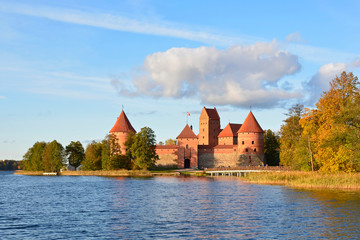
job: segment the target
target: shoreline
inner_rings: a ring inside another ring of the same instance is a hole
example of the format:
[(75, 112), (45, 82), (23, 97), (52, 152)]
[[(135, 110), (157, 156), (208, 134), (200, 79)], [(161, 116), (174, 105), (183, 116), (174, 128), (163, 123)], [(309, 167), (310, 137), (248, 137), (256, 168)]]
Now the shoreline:
[[(252, 184), (271, 185), (276, 185), (285, 186), (293, 188), (304, 189), (340, 190), (355, 191), (360, 191), (360, 173), (325, 173), (311, 172), (289, 171), (284, 172), (271, 172), (251, 173), (244, 177), (238, 177), (241, 181)], [(145, 177), (168, 176), (205, 176), (209, 177), (209, 175), (203, 173), (203, 171), (187, 171), (165, 170), (146, 171), (144, 170), (115, 170), (107, 171), (99, 170), (97, 171), (64, 171), (57, 174), (60, 176), (91, 176), (114, 177)], [(43, 176), (43, 171), (28, 171), (18, 170), (13, 173), (18, 175)]]
[[(60, 172), (59, 171), (58, 176), (93, 176), (114, 177), (142, 177), (163, 176), (180, 176), (180, 172), (155, 172), (140, 170), (113, 170), (107, 171), (99, 170), (97, 171), (66, 171)], [(15, 175), (22, 175), (37, 176), (41, 176), (45, 175), (43, 171), (27, 171), (19, 170), (14, 172)]]
[(276, 172), (252, 173), (247, 176), (242, 178), (245, 182), (253, 184), (272, 185), (278, 185), (301, 189), (343, 190), (350, 191), (360, 191), (360, 173), (328, 173), (310, 172), (291, 171), (287, 172)]

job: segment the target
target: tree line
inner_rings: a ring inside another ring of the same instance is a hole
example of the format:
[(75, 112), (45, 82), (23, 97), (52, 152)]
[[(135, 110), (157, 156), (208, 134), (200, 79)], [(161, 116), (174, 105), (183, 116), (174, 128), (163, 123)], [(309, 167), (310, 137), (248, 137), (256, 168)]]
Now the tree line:
[(360, 119), (359, 115), (360, 111), (360, 84), (357, 77), (351, 73), (342, 72), (341, 75), (333, 79), (330, 83), (330, 89), (322, 94), (314, 109), (303, 108), (303, 105), (298, 104), (292, 107), (287, 114), (288, 117), (285, 122), (281, 127), (280, 134), (280, 165), (289, 166), (294, 169), (301, 170), (328, 172), (360, 172)]
[(38, 171), (53, 172), (60, 171), (65, 165), (69, 164), (76, 168), (82, 165), (80, 170), (106, 170), (129, 169), (147, 169), (154, 166), (158, 157), (155, 151), (155, 134), (151, 128), (145, 127), (138, 133), (129, 135), (125, 144), (127, 149), (121, 149), (115, 138), (112, 134), (107, 135), (101, 142), (93, 141), (84, 149), (80, 141), (73, 141), (65, 148), (55, 140), (49, 143), (43, 142), (36, 142), (27, 152), (23, 158), (23, 169), (29, 171)]
[(3, 171), (17, 170), (22, 169), (22, 161), (10, 160), (0, 160), (0, 170)]

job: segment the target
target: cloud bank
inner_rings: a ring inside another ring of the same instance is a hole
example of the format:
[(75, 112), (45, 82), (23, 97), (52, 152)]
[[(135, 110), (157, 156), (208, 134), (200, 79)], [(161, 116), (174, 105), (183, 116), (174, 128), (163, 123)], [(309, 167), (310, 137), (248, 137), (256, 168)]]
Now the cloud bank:
[(279, 81), (286, 76), (297, 73), (301, 68), (297, 56), (278, 48), (276, 41), (269, 43), (258, 43), (246, 46), (238, 45), (223, 50), (212, 47), (186, 48), (172, 48), (164, 52), (158, 52), (146, 57), (140, 71), (136, 72), (132, 80), (133, 86), (129, 88), (124, 87), (120, 82), (114, 82), (118, 89), (120, 94), (125, 94), (131, 96), (137, 96), (142, 95), (154, 97), (179, 98), (185, 97), (199, 98), (203, 104), (220, 105), (229, 105), (246, 108), (250, 106), (257, 107), (275, 107), (288, 100), (300, 97), (300, 93), (283, 89), (278, 86)]

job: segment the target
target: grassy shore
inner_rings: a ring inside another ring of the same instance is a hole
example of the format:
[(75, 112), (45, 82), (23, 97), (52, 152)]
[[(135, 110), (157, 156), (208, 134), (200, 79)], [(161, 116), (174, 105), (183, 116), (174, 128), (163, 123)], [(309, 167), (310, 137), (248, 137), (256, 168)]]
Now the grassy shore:
[(269, 184), (284, 185), (299, 188), (324, 189), (355, 190), (360, 190), (360, 173), (329, 173), (307, 172), (289, 171), (284, 172), (272, 172), (252, 173), (243, 178), (246, 182), (261, 184)]

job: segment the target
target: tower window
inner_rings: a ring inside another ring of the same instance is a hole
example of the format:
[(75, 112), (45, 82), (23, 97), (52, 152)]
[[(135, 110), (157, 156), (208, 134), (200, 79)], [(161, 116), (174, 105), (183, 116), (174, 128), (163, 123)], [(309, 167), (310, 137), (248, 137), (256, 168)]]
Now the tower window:
[(186, 149), (188, 149), (188, 143), (186, 146)]
[(246, 147), (245, 152), (248, 152), (248, 149)]
[(244, 145), (244, 141), (242, 141), (242, 145)]
[(252, 141), (252, 144), (254, 144), (254, 141)]
[(256, 148), (255, 147), (254, 152), (256, 152)]

